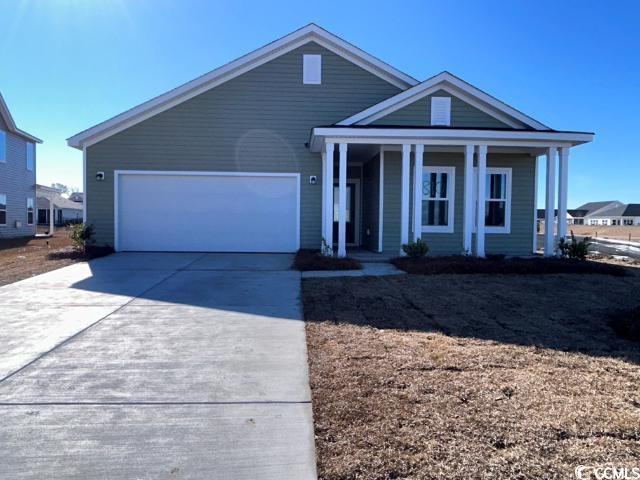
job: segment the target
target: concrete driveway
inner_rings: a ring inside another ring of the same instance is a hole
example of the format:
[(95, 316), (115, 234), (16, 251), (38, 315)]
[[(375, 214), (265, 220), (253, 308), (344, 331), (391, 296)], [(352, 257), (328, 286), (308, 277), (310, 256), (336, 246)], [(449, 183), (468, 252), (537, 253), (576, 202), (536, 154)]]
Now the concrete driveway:
[(289, 270), (291, 255), (193, 254), (139, 254), (118, 254), (87, 263), (78, 264), (0, 288), (0, 453), (2, 477), (14, 479), (286, 479), (315, 479), (314, 438), (307, 369), (306, 347), (300, 300), (300, 274)]

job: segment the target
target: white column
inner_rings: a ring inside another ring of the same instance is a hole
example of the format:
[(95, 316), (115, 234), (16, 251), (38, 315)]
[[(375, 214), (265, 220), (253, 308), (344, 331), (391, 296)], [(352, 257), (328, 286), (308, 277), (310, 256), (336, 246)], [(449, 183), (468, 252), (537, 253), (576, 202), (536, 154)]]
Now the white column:
[(52, 198), (49, 198), (50, 209), (49, 210), (49, 234), (52, 235), (55, 233), (55, 215), (54, 204)]
[(474, 213), (473, 183), (474, 175), (474, 145), (466, 145), (465, 150), (464, 181), (464, 210), (463, 233), (463, 248), (465, 253), (471, 254), (472, 250), (472, 234), (474, 222), (473, 212)]
[(567, 230), (567, 220), (566, 222), (567, 213), (568, 181), (569, 147), (563, 147), (559, 149), (559, 177), (558, 186), (559, 190), (558, 195), (558, 232), (557, 230), (558, 239), (565, 237)]
[(551, 146), (547, 151), (546, 156), (547, 160), (546, 165), (546, 196), (545, 229), (544, 256), (553, 256), (555, 248), (554, 241), (554, 208), (556, 165), (557, 148)]
[(415, 144), (414, 163), (414, 192), (413, 215), (413, 240), (416, 241), (421, 238), (422, 232), (422, 208), (423, 186), (423, 163), (424, 145), (420, 144)]
[(477, 147), (478, 172), (477, 195), (477, 219), (476, 234), (476, 255), (480, 257), (485, 257), (485, 216), (486, 180), (486, 167), (487, 145), (481, 145)]
[(384, 149), (382, 145), (380, 147), (380, 155), (379, 159), (380, 163), (379, 178), (379, 203), (378, 236), (378, 251), (383, 253), (383, 244), (384, 222)]
[[(322, 179), (321, 192), (321, 238), (325, 238), (324, 237), (326, 230), (326, 221), (327, 217), (326, 210), (326, 185), (327, 181), (326, 172), (326, 151), (324, 148), (321, 153), (321, 163), (322, 161), (321, 170)], [(322, 251), (323, 244), (322, 241), (320, 246)]]
[[(407, 244), (409, 240), (409, 221), (410, 181), (410, 157), (411, 145), (405, 143), (402, 147), (402, 160), (401, 183), (401, 220), (400, 224), (401, 230), (401, 236), (400, 241), (401, 245)], [(401, 248), (400, 255), (405, 255)]]
[(334, 163), (334, 143), (328, 143), (325, 145), (326, 157), (325, 169), (323, 173), (324, 179), (323, 183), (324, 193), (324, 206), (323, 210), (324, 216), (324, 225), (323, 236), (329, 248), (333, 249), (333, 205), (334, 201), (333, 197), (334, 187), (333, 171)]
[(347, 165), (347, 143), (339, 143), (339, 208), (338, 231), (338, 257), (346, 257), (346, 187)]

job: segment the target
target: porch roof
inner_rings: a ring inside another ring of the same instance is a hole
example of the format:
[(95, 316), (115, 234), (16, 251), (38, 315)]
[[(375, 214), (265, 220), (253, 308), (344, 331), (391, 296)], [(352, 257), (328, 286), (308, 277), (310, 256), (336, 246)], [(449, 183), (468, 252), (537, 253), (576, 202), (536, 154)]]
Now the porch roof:
[(571, 147), (590, 142), (594, 139), (594, 133), (586, 132), (522, 129), (517, 130), (509, 129), (463, 128), (426, 126), (422, 127), (390, 126), (371, 126), (367, 125), (351, 126), (330, 125), (332, 126), (314, 127), (311, 132), (309, 146), (311, 151), (320, 153), (325, 143), (378, 144), (398, 145), (403, 144), (418, 144), (438, 146), (450, 146), (483, 145), (501, 147)]

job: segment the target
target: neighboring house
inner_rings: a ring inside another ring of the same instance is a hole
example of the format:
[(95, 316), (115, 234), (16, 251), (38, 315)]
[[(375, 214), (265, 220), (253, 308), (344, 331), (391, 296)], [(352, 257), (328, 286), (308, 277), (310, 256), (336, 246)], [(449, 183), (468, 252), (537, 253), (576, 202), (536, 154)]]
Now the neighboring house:
[(622, 215), (622, 224), (626, 226), (640, 225), (640, 204), (628, 204), (625, 209)]
[(625, 206), (622, 202), (616, 201), (600, 201), (598, 202), (589, 202), (579, 207), (575, 212), (579, 212), (574, 217), (574, 224), (587, 225), (615, 225), (620, 218)]
[(58, 226), (82, 221), (82, 205), (61, 196), (59, 191), (53, 188), (40, 185), (36, 185), (37, 209), (37, 223), (40, 225), (50, 225), (51, 205), (51, 201), (53, 204), (53, 213), (54, 225)]
[(17, 128), (12, 116), (1, 94), (0, 95), (0, 238), (28, 236), (33, 236), (36, 232), (35, 206), (36, 162), (36, 143), (42, 143), (41, 140)]
[[(530, 254), (535, 249), (537, 157), (545, 154), (551, 167), (560, 162), (558, 209), (565, 213), (569, 148), (592, 141), (593, 133), (556, 131), (445, 71), (422, 83), (323, 29), (311, 24), (190, 82), (71, 137), (67, 144), (83, 151), (86, 222), (94, 225), (97, 243), (113, 245), (119, 251), (185, 251), (292, 252), (300, 248), (319, 248), (323, 240), (342, 256), (349, 245), (398, 254), (402, 244), (419, 237), (425, 239), (433, 254), (487, 253)], [(547, 194), (550, 216), (555, 208), (554, 168), (548, 168)], [(553, 231), (545, 239), (547, 255), (554, 253)]]
[(69, 200), (70, 200), (77, 203), (83, 203), (83, 193), (81, 192), (74, 192), (69, 195)]

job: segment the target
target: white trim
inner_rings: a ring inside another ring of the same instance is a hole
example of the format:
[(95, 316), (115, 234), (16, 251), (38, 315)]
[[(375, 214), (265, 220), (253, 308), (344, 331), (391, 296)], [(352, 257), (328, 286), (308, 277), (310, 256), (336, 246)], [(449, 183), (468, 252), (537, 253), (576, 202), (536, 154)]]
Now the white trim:
[(434, 92), (433, 87), (447, 84), (473, 97), (478, 101), (482, 102), (494, 112), (505, 114), (526, 126), (540, 130), (549, 130), (547, 126), (524, 114), (455, 76), (447, 72), (443, 72), (394, 96), (345, 119), (339, 122), (338, 125), (366, 124), (376, 114), (384, 110), (390, 113), (398, 105), (404, 106), (417, 100), (428, 94), (424, 91)]
[(82, 152), (82, 167), (83, 177), (82, 181), (83, 187), (83, 192), (82, 213), (83, 223), (86, 224), (87, 220), (87, 171), (86, 162), (87, 158), (86, 147), (83, 147)]
[[(362, 204), (361, 176), (360, 178), (353, 178), (347, 177), (346, 186), (352, 184), (355, 186), (354, 191), (354, 198), (355, 208), (353, 213), (354, 223), (354, 243), (347, 242), (345, 237), (345, 245), (348, 247), (357, 247), (362, 245), (361, 218), (361, 212), (363, 211)], [(335, 181), (333, 187), (334, 189), (339, 186)], [(352, 165), (348, 164), (348, 168)], [(334, 223), (332, 220), (332, 228)]]
[(422, 237), (423, 228), (422, 223), (423, 182), (424, 168), (424, 145), (415, 145), (414, 158), (414, 193), (413, 216), (413, 240), (416, 241)]
[(558, 190), (558, 212), (557, 216), (558, 220), (557, 227), (557, 235), (558, 239), (565, 237), (567, 232), (567, 212), (568, 190), (568, 178), (569, 156), (569, 148), (559, 148), (559, 167)]
[(321, 153), (322, 167), (321, 165), (322, 179), (323, 179), (321, 187), (321, 242), (320, 247), (323, 254), (325, 253), (323, 249), (324, 246), (322, 240), (324, 237), (326, 230), (327, 214), (326, 210), (327, 206), (326, 197), (327, 193), (327, 189), (326, 185), (327, 181), (327, 175), (326, 177), (327, 170), (326, 166), (327, 162), (327, 158), (326, 147)]
[[(505, 225), (500, 227), (492, 226), (485, 226), (485, 234), (511, 234), (511, 221), (512, 187), (512, 167), (486, 167), (486, 176), (493, 174), (502, 174), (506, 175), (506, 200), (500, 200), (496, 199), (492, 201), (505, 201)], [(478, 174), (477, 168), (474, 168), (474, 184), (479, 185)], [(486, 186), (485, 189), (485, 202), (490, 201), (487, 197)], [(477, 197), (475, 201), (479, 203), (479, 197)], [(477, 193), (477, 188), (474, 195), (474, 197)], [(479, 222), (479, 217), (475, 219)], [(478, 230), (474, 229), (474, 233)], [(486, 212), (486, 205), (485, 207), (485, 214)]]
[(552, 147), (547, 150), (546, 179), (545, 212), (545, 229), (544, 256), (552, 256), (555, 252), (555, 240), (554, 236), (555, 192), (556, 175), (557, 149)]
[(338, 210), (338, 249), (337, 253), (338, 257), (346, 257), (346, 193), (347, 171), (347, 143), (339, 143), (339, 172), (338, 183), (339, 187)]
[[(27, 197), (26, 200), (26, 204), (27, 218), (26, 225), (30, 226), (35, 224), (37, 219), (36, 218), (36, 213), (37, 211), (35, 199), (34, 197)], [(32, 219), (31, 223), (30, 221), (29, 223), (29, 202), (31, 201)]]
[(43, 143), (42, 140), (20, 129), (16, 126), (15, 122), (1, 93), (0, 94), (0, 116), (4, 121), (7, 126), (9, 131), (21, 137), (36, 143)]
[(335, 156), (334, 154), (335, 146), (332, 142), (325, 145), (325, 149), (327, 157), (326, 170), (323, 174), (323, 186), (326, 190), (325, 195), (325, 229), (323, 233), (327, 245), (331, 250), (333, 247), (333, 206), (334, 164)]
[(485, 257), (485, 235), (486, 231), (485, 220), (485, 202), (484, 200), (486, 196), (486, 168), (487, 146), (480, 146), (476, 147), (477, 159), (478, 164), (475, 184), (477, 185), (476, 190), (476, 249), (476, 255), (480, 257)]
[(538, 224), (537, 211), (539, 180), (539, 157), (535, 155), (534, 160), (534, 189), (533, 212), (533, 225), (532, 248), (532, 253), (537, 255), (538, 231)]
[[(27, 141), (25, 143), (25, 150), (26, 170), (32, 172), (35, 170), (35, 164), (36, 160), (35, 153), (36, 155), (35, 143)], [(31, 147), (32, 151), (31, 166), (29, 160), (30, 153), (29, 155), (29, 153)]]
[(383, 253), (383, 242), (384, 234), (383, 236), (384, 222), (384, 146), (380, 144), (380, 153), (379, 159), (380, 163), (379, 178), (379, 198), (378, 233), (378, 251)]
[(79, 148), (89, 146), (215, 87), (310, 42), (314, 42), (403, 90), (419, 83), (414, 79), (349, 43), (314, 24), (310, 24), (298, 30), (193, 80), (79, 133), (67, 139), (68, 146)]
[(233, 177), (281, 177), (296, 178), (296, 195), (297, 199), (296, 212), (296, 250), (300, 249), (300, 218), (301, 206), (300, 183), (300, 173), (259, 172), (199, 171), (181, 171), (159, 170), (114, 170), (114, 250), (119, 252), (118, 206), (119, 202), (118, 189), (120, 175), (151, 175), (174, 176), (178, 175), (185, 176), (210, 176)]
[(443, 226), (434, 226), (422, 225), (422, 232), (427, 233), (454, 233), (455, 209), (455, 166), (439, 166), (425, 165), (423, 168), (423, 174), (438, 173), (446, 173), (448, 177), (447, 182), (448, 187), (447, 198), (423, 199), (425, 201), (431, 201), (446, 200), (448, 203), (448, 212), (447, 225)]
[(464, 174), (464, 198), (463, 221), (463, 250), (465, 254), (470, 255), (473, 247), (472, 242), (474, 226), (474, 152), (475, 148), (472, 144), (465, 147)]
[(504, 130), (480, 130), (445, 128), (406, 129), (402, 128), (374, 128), (317, 127), (312, 129), (310, 145), (311, 151), (319, 152), (323, 141), (335, 142), (387, 144), (402, 145), (408, 143), (431, 145), (454, 146), (479, 145), (492, 146), (535, 147), (539, 148), (571, 146), (591, 142), (595, 136), (591, 133), (581, 132), (564, 132)]
[[(401, 246), (408, 243), (409, 239), (409, 221), (410, 181), (410, 162), (411, 144), (404, 144), (402, 150), (401, 183), (401, 210), (400, 233), (400, 244)], [(405, 255), (405, 254), (401, 247), (400, 255)]]

